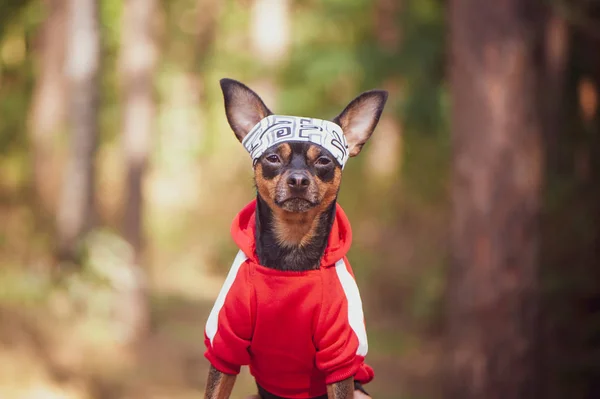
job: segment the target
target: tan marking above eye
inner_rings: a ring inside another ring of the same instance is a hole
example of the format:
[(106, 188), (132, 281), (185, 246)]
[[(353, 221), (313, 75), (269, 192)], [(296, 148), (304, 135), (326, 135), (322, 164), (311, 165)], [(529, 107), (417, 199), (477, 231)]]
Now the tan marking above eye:
[(292, 150), (290, 144), (288, 143), (283, 143), (278, 146), (277, 151), (281, 158), (281, 159), (284, 163), (288, 163), (292, 154)]
[(307, 151), (307, 158), (309, 162), (310, 163), (314, 163), (316, 160), (321, 154), (321, 152), (317, 145), (311, 145), (310, 146)]

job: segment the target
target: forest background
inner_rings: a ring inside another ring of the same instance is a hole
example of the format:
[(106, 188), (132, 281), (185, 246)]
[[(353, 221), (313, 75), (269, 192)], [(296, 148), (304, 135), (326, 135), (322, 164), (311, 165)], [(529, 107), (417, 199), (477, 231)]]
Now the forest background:
[[(369, 360), (377, 374), (369, 389), (375, 399), (492, 398), (599, 398), (600, 390), (600, 2), (592, 0), (319, 0), (3, 0), (0, 4), (0, 399), (55, 399), (201, 398), (208, 364), (203, 357), (203, 324), (236, 251), (228, 232), (232, 218), (254, 195), (249, 157), (227, 126), (218, 80), (224, 76), (241, 80), (259, 93), (276, 113), (332, 118), (363, 89), (384, 88), (391, 94), (377, 130), (361, 155), (347, 164), (339, 200), (353, 224), (354, 244), (349, 254), (361, 289), (369, 333)], [(235, 399), (255, 391), (251, 377), (244, 371), (235, 389)]]

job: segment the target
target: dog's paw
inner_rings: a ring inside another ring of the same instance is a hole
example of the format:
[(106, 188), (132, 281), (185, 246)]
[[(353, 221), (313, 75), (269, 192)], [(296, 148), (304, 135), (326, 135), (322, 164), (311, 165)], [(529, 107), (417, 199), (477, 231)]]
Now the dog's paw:
[(259, 399), (261, 398), (257, 395), (251, 395), (253, 396), (249, 396), (244, 399)]

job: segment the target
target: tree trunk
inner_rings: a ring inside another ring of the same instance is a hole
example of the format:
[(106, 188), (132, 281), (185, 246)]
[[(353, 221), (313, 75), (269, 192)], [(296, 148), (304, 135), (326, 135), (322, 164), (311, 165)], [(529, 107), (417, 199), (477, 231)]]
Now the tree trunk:
[[(400, 174), (399, 169), (401, 163), (403, 142), (402, 127), (398, 115), (392, 112), (385, 112), (381, 117), (378, 132), (370, 140), (370, 151), (365, 154), (367, 172), (377, 183), (398, 184), (398, 180), (391, 176)], [(374, 7), (374, 32), (379, 49), (388, 54), (395, 54), (400, 44), (400, 28), (397, 23), (397, 19), (404, 2), (393, 0), (376, 0)], [(382, 88), (390, 93), (390, 98), (398, 98), (398, 85), (397, 77), (392, 77), (381, 83)]]
[(276, 107), (276, 103), (278, 92), (276, 83), (273, 78), (277, 69), (288, 56), (290, 43), (289, 35), (290, 23), (290, 7), (289, 0), (254, 0), (250, 12), (250, 46), (254, 50), (254, 54), (261, 64), (268, 68), (272, 72), (261, 78), (248, 83), (260, 94), (265, 103), (272, 107)]
[[(559, 169), (568, 146), (564, 146), (564, 138), (570, 136), (566, 128), (570, 108), (568, 104), (572, 101), (568, 85), (571, 49), (571, 33), (567, 22), (556, 7), (549, 6), (545, 13), (543, 64), (543, 72), (540, 76), (542, 93), (543, 118), (542, 118), (545, 147), (545, 187), (551, 186), (556, 174), (564, 175)], [(564, 393), (559, 369), (564, 366), (560, 360), (565, 338), (556, 315), (563, 312), (557, 312), (556, 303), (566, 306), (566, 298), (556, 298), (556, 290), (542, 289), (540, 293), (540, 325), (539, 329), (540, 363), (540, 374), (545, 383), (540, 386), (540, 396), (546, 399), (561, 398)], [(565, 271), (562, 258), (559, 254), (564, 244), (569, 244), (569, 240), (559, 240), (563, 245), (552, 244), (555, 229), (565, 231), (564, 226), (556, 223), (558, 214), (554, 205), (554, 212), (546, 212), (541, 221), (542, 228), (540, 264), (543, 268), (539, 271), (545, 280), (559, 278), (560, 274), (565, 272), (572, 274), (572, 270)], [(546, 188), (546, 195), (551, 195)]]
[(558, 138), (564, 125), (564, 108), (566, 73), (569, 57), (569, 30), (566, 20), (551, 7), (549, 7), (545, 20), (544, 49), (544, 72), (541, 76), (543, 80), (544, 94), (542, 99), (544, 108), (544, 137), (546, 144), (547, 164), (552, 165), (557, 157), (557, 146)]
[(536, 385), (538, 373), (535, 343), (538, 314), (538, 260), (540, 196), (543, 171), (543, 155), (540, 121), (536, 95), (536, 59), (541, 34), (532, 0), (505, 0), (492, 2), (480, 0), (454, 0), (450, 2), (452, 126), (453, 160), (453, 188), (452, 261), (448, 284), (448, 327), (449, 361), (447, 397), (460, 399), (479, 398), (493, 399), (534, 398), (538, 396)]
[(121, 68), (123, 100), (124, 98), (123, 121), (124, 155), (126, 164), (127, 176), (125, 189), (126, 197), (123, 229), (125, 237), (133, 247), (138, 259), (143, 243), (143, 181), (147, 167), (147, 162), (154, 119), (155, 107), (153, 96), (153, 77), (156, 61), (156, 47), (153, 30), (157, 0), (127, 0), (125, 4), (122, 29)]
[(34, 89), (31, 110), (29, 127), (31, 136), (33, 159), (33, 184), (38, 203), (41, 208), (43, 214), (54, 214), (56, 203), (56, 181), (54, 172), (56, 168), (56, 155), (53, 148), (56, 134), (64, 120), (64, 115), (66, 91), (64, 75), (65, 41), (66, 42), (65, 26), (67, 19), (67, 5), (65, 0), (47, 0), (46, 5), (49, 14), (41, 27), (38, 39), (40, 57), (38, 78)]
[(123, 119), (124, 156), (126, 165), (125, 200), (123, 223), (124, 238), (132, 245), (134, 252), (133, 262), (128, 265), (130, 277), (122, 288), (120, 305), (118, 315), (122, 329), (122, 338), (125, 344), (135, 343), (148, 328), (149, 314), (144, 271), (141, 265), (144, 240), (143, 212), (144, 206), (143, 183), (146, 172), (152, 132), (154, 123), (155, 107), (153, 95), (153, 78), (156, 62), (155, 18), (158, 4), (157, 0), (126, 0), (124, 6), (124, 12), (122, 22), (121, 73), (121, 84), (124, 102)]
[(57, 219), (59, 255), (62, 259), (76, 259), (79, 244), (92, 224), (94, 213), (95, 156), (97, 147), (98, 125), (100, 55), (100, 40), (97, 0), (69, 0), (69, 21), (67, 25), (68, 35), (66, 69), (69, 87), (69, 123), (71, 139)]

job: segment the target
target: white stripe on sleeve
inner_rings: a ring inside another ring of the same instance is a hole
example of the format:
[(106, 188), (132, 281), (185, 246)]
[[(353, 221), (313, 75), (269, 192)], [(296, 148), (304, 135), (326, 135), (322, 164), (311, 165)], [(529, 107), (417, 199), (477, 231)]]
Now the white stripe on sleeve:
[(343, 259), (341, 259), (336, 263), (335, 267), (337, 274), (348, 302), (348, 319), (350, 326), (358, 338), (359, 343), (356, 354), (365, 357), (368, 351), (368, 344), (361, 298), (358, 287), (354, 279), (347, 269), (346, 265)]
[(247, 258), (241, 249), (236, 256), (224, 283), (220, 291), (208, 318), (206, 324), (205, 331), (210, 341), (211, 345), (213, 344), (213, 340), (216, 335), (218, 328), (218, 321), (219, 313), (224, 304), (225, 299), (234, 281), (241, 266)]

